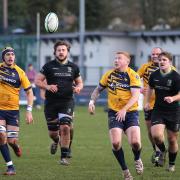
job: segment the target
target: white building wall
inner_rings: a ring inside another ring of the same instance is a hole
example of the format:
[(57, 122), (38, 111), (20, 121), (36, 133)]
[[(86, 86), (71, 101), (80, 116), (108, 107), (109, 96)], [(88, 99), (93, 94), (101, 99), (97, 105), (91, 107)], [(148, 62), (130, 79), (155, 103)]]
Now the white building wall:
[[(136, 67), (140, 67), (141, 64), (146, 63), (153, 47), (159, 47), (170, 52), (174, 55), (180, 55), (180, 38), (176, 38), (173, 40), (167, 37), (165, 39), (159, 38), (153, 39), (148, 37), (146, 41), (142, 38), (126, 37), (122, 36), (118, 37), (106, 36), (102, 36), (101, 39), (92, 38), (90, 39), (87, 38), (85, 42), (84, 52), (85, 54), (84, 66), (86, 67), (86, 76), (85, 85), (93, 85), (97, 84), (102, 74), (106, 71), (113, 66), (113, 62), (114, 56), (116, 51), (126, 51), (135, 56), (136, 62)], [(44, 66), (46, 56), (50, 56), (52, 60), (54, 58), (53, 51), (54, 42), (50, 40), (48, 41), (41, 41), (40, 67)], [(72, 45), (70, 55), (79, 57), (80, 51), (80, 46), (78, 40), (74, 39), (71, 44)], [(177, 65), (180, 66), (180, 58)]]
[(142, 64), (147, 62), (149, 56), (153, 47), (161, 47), (162, 49), (171, 53), (174, 55), (180, 55), (180, 39), (176, 37), (174, 41), (171, 39), (167, 37), (165, 39), (159, 38), (158, 38), (155, 40), (151, 39), (153, 38), (148, 38), (147, 41), (145, 41), (141, 38), (137, 39), (137, 47), (136, 58), (136, 62), (138, 67)]
[[(145, 40), (140, 37), (139, 38), (131, 37), (119, 37), (103, 36), (99, 39), (94, 38), (86, 39), (85, 43), (84, 52), (85, 56), (84, 65), (86, 68), (86, 80), (84, 81), (85, 85), (97, 85), (102, 74), (113, 66), (113, 62), (116, 51), (126, 51), (135, 56), (136, 61), (135, 63), (138, 68), (144, 63), (146, 63), (153, 47), (160, 47), (165, 50), (170, 52), (174, 55), (180, 55), (180, 38), (176, 38), (173, 40), (167, 37), (162, 39), (163, 38), (158, 38), (154, 39), (149, 37)], [(41, 41), (40, 66), (41, 68), (45, 63), (46, 56), (50, 56), (52, 60), (54, 58), (53, 51), (54, 42), (50, 40), (48, 41)], [(78, 40), (74, 39), (71, 44), (71, 48), (70, 55), (79, 57), (80, 53), (80, 46)], [(143, 108), (142, 105), (143, 96), (141, 95), (139, 99), (139, 107), (140, 111)], [(176, 65), (177, 69), (180, 69), (180, 60), (179, 58)]]
[(85, 84), (88, 85), (92, 85), (97, 84), (102, 74), (113, 66), (113, 62), (115, 54), (118, 51), (127, 51), (131, 53), (131, 54), (135, 54), (136, 50), (136, 42), (134, 39), (121, 37), (123, 38), (106, 37), (102, 37), (101, 41), (94, 41), (88, 40), (85, 44), (85, 50), (86, 60), (84, 66), (88, 67), (86, 73), (86, 79)]
[(41, 42), (40, 51), (40, 68), (44, 65), (46, 61), (46, 57), (49, 56), (51, 56), (51, 59), (55, 58), (54, 57), (53, 53), (53, 49), (54, 43), (51, 41), (46, 42), (48, 41), (45, 42), (43, 41)]

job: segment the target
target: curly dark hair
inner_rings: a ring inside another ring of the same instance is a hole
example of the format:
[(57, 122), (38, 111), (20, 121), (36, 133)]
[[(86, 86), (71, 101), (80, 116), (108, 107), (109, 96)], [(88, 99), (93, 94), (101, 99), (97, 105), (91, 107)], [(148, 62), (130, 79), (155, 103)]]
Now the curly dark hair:
[(55, 52), (58, 46), (64, 45), (68, 48), (67, 49), (69, 53), (71, 46), (69, 42), (62, 40), (58, 41), (54, 44), (54, 55), (55, 53)]

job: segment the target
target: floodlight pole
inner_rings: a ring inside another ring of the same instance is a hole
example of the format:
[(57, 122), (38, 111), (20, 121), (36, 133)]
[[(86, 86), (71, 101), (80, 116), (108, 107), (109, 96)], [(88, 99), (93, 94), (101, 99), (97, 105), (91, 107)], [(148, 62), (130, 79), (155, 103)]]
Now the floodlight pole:
[(38, 70), (40, 70), (40, 14), (38, 11), (36, 18), (37, 18), (36, 21), (37, 25), (36, 26), (36, 36), (37, 50), (37, 57), (36, 61)]
[(79, 36), (80, 46), (80, 50), (79, 63), (81, 71), (82, 76), (85, 78), (84, 60), (84, 42), (85, 26), (85, 0), (79, 0), (79, 14), (80, 12), (79, 19)]
[(4, 34), (7, 33), (8, 27), (8, 0), (3, 0), (3, 32)]

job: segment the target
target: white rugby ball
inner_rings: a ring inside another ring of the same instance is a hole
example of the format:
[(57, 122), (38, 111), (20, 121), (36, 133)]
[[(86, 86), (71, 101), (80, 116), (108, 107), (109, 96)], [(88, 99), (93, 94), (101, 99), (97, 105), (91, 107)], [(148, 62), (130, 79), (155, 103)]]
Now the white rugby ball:
[(58, 28), (59, 22), (58, 18), (56, 14), (52, 12), (51, 12), (49, 13), (48, 13), (45, 19), (45, 22), (44, 23), (46, 31), (50, 33), (56, 32)]

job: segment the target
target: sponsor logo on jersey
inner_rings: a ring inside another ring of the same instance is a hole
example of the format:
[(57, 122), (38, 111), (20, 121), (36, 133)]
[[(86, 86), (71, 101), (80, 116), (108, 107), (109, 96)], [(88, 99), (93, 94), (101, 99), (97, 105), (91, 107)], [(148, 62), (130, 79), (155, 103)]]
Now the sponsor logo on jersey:
[(72, 68), (70, 67), (68, 67), (68, 72), (71, 73), (72, 72)]
[(171, 86), (172, 85), (172, 81), (173, 80), (169, 79), (167, 81), (167, 86)]

